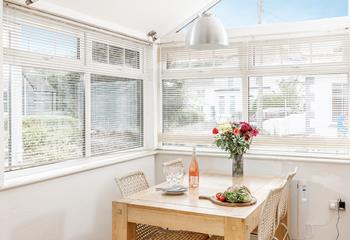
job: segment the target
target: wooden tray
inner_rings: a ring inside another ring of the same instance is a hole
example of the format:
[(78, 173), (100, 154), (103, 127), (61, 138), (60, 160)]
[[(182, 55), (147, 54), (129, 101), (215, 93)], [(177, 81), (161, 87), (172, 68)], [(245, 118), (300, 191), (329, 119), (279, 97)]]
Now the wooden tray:
[(233, 207), (244, 207), (253, 205), (257, 202), (256, 198), (252, 196), (252, 200), (250, 202), (242, 203), (236, 203), (222, 202), (218, 200), (215, 196), (199, 196), (199, 199), (205, 199), (210, 201), (215, 204), (222, 206)]

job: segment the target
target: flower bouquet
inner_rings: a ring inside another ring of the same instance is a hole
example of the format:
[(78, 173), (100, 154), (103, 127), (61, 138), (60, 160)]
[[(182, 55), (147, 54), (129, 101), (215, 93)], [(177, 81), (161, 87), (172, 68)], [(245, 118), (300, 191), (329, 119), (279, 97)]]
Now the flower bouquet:
[(215, 136), (215, 142), (216, 146), (230, 153), (230, 158), (233, 161), (232, 166), (232, 177), (239, 176), (243, 176), (243, 154), (247, 152), (250, 147), (253, 138), (259, 134), (259, 130), (255, 127), (246, 122), (238, 122), (240, 123), (232, 122), (219, 125), (217, 128), (213, 128), (212, 132)]

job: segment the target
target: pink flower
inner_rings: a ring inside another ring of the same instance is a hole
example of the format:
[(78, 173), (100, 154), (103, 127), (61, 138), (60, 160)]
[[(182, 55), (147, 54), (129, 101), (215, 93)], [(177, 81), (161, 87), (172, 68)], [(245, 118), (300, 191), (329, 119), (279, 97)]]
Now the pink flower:
[(236, 136), (240, 134), (240, 129), (239, 128), (235, 128), (234, 131), (234, 133)]

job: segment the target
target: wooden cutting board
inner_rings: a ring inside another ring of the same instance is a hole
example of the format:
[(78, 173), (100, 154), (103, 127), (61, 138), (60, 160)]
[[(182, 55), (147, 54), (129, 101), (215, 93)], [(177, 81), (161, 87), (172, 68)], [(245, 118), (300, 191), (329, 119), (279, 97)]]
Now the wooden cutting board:
[(236, 203), (222, 202), (218, 200), (215, 196), (199, 196), (199, 199), (205, 199), (210, 201), (215, 204), (222, 206), (233, 207), (244, 207), (253, 205), (257, 202), (256, 198), (252, 196), (252, 200), (250, 202), (242, 203)]

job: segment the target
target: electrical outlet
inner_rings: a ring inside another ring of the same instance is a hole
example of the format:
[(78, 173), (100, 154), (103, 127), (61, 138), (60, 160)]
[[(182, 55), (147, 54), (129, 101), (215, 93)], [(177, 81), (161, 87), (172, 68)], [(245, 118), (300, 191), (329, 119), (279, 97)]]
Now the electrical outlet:
[(346, 209), (346, 205), (345, 201), (344, 201), (340, 199), (339, 198), (338, 206), (340, 211), (345, 211)]
[(340, 212), (341, 211), (345, 211), (346, 209), (346, 205), (345, 201), (344, 201), (340, 199), (336, 200), (329, 200), (329, 209), (332, 210), (333, 210), (337, 211), (339, 207)]
[(338, 206), (338, 200), (329, 200), (329, 209), (332, 210), (337, 210)]

